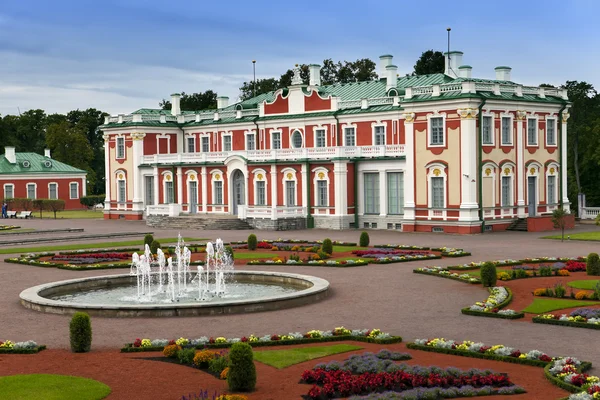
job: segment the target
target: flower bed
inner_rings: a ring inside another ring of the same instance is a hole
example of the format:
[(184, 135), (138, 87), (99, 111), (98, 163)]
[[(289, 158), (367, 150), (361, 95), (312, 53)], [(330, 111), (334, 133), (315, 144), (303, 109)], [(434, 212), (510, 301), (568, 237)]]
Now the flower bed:
[(286, 265), (307, 266), (330, 267), (355, 267), (368, 265), (370, 262), (363, 260), (343, 260), (339, 261), (335, 260), (313, 260), (309, 261), (283, 260), (279, 258), (275, 260), (250, 260), (246, 265)]
[(363, 250), (358, 250), (352, 251), (352, 254), (360, 257), (364, 257), (373, 258), (382, 257), (394, 255), (415, 256), (420, 255), (431, 255), (432, 253), (426, 250), (408, 250), (388, 248), (373, 248), (375, 249)]
[(193, 339), (181, 338), (176, 341), (171, 341), (164, 339), (137, 339), (132, 343), (128, 343), (120, 352), (161, 351), (170, 343), (181, 345), (189, 344), (198, 348), (228, 348), (234, 343), (241, 342), (245, 342), (254, 347), (280, 345), (291, 345), (300, 344), (350, 340), (381, 344), (399, 343), (403, 339), (399, 336), (393, 336), (387, 333), (382, 332), (378, 329), (374, 329), (350, 330), (343, 327), (339, 327), (329, 331), (312, 330), (303, 334), (298, 332), (279, 335), (280, 334), (267, 335), (260, 337), (253, 335), (245, 336), (241, 338), (209, 337), (204, 336), (197, 339)]
[(432, 251), (437, 251), (441, 252), (441, 255), (445, 257), (460, 257), (469, 256), (472, 254), (471, 253), (464, 250), (465, 249), (458, 248), (454, 248), (440, 247), (438, 248), (431, 248)]
[(54, 255), (51, 259), (51, 261), (57, 261), (66, 262), (77, 265), (110, 262), (125, 260), (131, 259), (131, 253), (107, 252), (97, 253), (85, 253), (73, 255), (69, 254), (69, 255), (62, 254)]
[(389, 248), (393, 249), (414, 250), (431, 250), (430, 247), (417, 246), (411, 245), (405, 245), (385, 244), (379, 244), (372, 247), (377, 248)]
[(39, 345), (34, 341), (17, 342), (13, 342), (9, 340), (0, 341), (0, 354), (33, 354), (46, 349), (46, 345)]
[(369, 263), (372, 264), (385, 264), (406, 262), (424, 260), (439, 259), (443, 258), (434, 254), (428, 254), (426, 255), (412, 255), (400, 256), (396, 255), (390, 256), (378, 257), (370, 260)]
[[(585, 267), (586, 257), (580, 257), (573, 258), (562, 258), (550, 257), (528, 258), (520, 260), (507, 259), (505, 260), (498, 260), (488, 261), (498, 266), (520, 266), (523, 270), (528, 268), (533, 269), (533, 267), (524, 267), (520, 264), (537, 264), (554, 262), (555, 266), (551, 267), (558, 269), (566, 269), (572, 272), (585, 271)], [(447, 267), (447, 269), (454, 270), (475, 270), (480, 268), (486, 261), (480, 262), (471, 262), (471, 263)], [(566, 263), (564, 266), (556, 265), (557, 263)]]
[[(131, 267), (131, 261), (105, 264), (78, 264), (76, 263), (83, 260), (79, 258), (75, 258), (75, 263), (70, 263), (64, 264), (60, 262), (46, 261), (41, 261), (40, 258), (50, 256), (52, 257), (61, 256), (54, 253), (39, 253), (35, 254), (24, 254), (19, 257), (8, 258), (4, 260), (4, 262), (43, 267), (49, 267), (68, 270), (95, 270), (106, 269), (129, 268)], [(99, 259), (94, 259), (95, 263), (103, 259)], [(90, 253), (85, 253), (82, 255), (93, 255)]]
[(480, 284), (481, 282), (480, 278), (472, 276), (466, 273), (462, 274), (451, 272), (447, 269), (442, 267), (432, 266), (434, 267), (422, 267), (414, 269), (412, 273), (417, 273), (442, 277), (456, 280), (467, 283), (476, 284)]
[(534, 323), (550, 324), (592, 329), (600, 329), (600, 309), (581, 308), (571, 312), (570, 315), (562, 314), (545, 314), (538, 316), (536, 316), (532, 319)]
[[(258, 242), (257, 247), (259, 243), (269, 244), (272, 246), (275, 243), (283, 244), (288, 245), (310, 243), (314, 243), (320, 247), (323, 242), (322, 240), (318, 240), (314, 242), (310, 242), (306, 240), (298, 239), (284, 239), (280, 238), (275, 240), (262, 240)], [(349, 247), (357, 246), (357, 243), (352, 242), (336, 241), (335, 240), (331, 242), (333, 245), (342, 246), (351, 246)], [(247, 241), (233, 241), (229, 243), (233, 245), (246, 244), (247, 246)]]
[(461, 313), (468, 315), (489, 317), (507, 319), (516, 319), (524, 317), (524, 313), (515, 311), (510, 309), (502, 309), (505, 307), (512, 301), (512, 292), (507, 288), (501, 286), (490, 288), (490, 295), (484, 302), (478, 302), (471, 306), (461, 310)]
[(10, 230), (22, 228), (20, 226), (8, 225), (0, 225), (0, 231)]
[(573, 393), (584, 392), (581, 394), (569, 396), (569, 400), (576, 399), (592, 399), (599, 397), (585, 396), (590, 393), (600, 392), (600, 386), (598, 386), (600, 378), (583, 373), (590, 368), (591, 364), (583, 362), (573, 357), (563, 357), (555, 359), (543, 369), (546, 377), (550, 382), (563, 389)]

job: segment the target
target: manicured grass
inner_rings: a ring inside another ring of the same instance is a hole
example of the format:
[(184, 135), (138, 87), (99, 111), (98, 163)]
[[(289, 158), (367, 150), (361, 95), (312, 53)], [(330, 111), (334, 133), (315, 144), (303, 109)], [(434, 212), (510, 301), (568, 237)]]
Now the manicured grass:
[(366, 250), (373, 249), (368, 247), (352, 246), (343, 246), (335, 245), (333, 246), (333, 250), (334, 256), (336, 252), (348, 252), (358, 250)]
[[(567, 240), (566, 237), (570, 235), (570, 240), (594, 241), (600, 241), (600, 231), (596, 231), (594, 232), (586, 232), (582, 233), (566, 234), (565, 236), (565, 240)], [(543, 239), (556, 239), (560, 240), (562, 236), (560, 235), (551, 235), (549, 236), (545, 236), (541, 238)]]
[(71, 376), (43, 374), (32, 374), (30, 375), (16, 375), (0, 377), (0, 400), (23, 400), (27, 399), (62, 400), (99, 400), (108, 396), (111, 391), (110, 387), (100, 382), (91, 379)]
[(576, 281), (568, 282), (568, 286), (575, 288), (582, 289), (594, 290), (596, 286), (600, 281), (600, 280), (580, 280)]
[[(56, 219), (103, 219), (103, 210), (69, 210), (67, 211), (60, 211), (56, 213)], [(54, 219), (54, 213), (50, 211), (44, 211), (42, 214), (42, 219)], [(39, 211), (33, 211), (32, 214), (34, 217), (39, 219)]]
[[(143, 238), (139, 240), (134, 240), (115, 242), (88, 243), (64, 245), (46, 246), (15, 248), (4, 248), (0, 249), (0, 254), (15, 254), (37, 252), (67, 251), (70, 250), (93, 249), (115, 248), (120, 247), (143, 246)], [(176, 243), (178, 239), (176, 238), (156, 238), (162, 244)], [(184, 242), (191, 243), (201, 241), (206, 241), (211, 239), (199, 238), (184, 238)]]
[(254, 359), (265, 364), (281, 369), (303, 362), (335, 354), (362, 349), (362, 347), (352, 345), (340, 344), (330, 346), (308, 347), (299, 348), (287, 350), (278, 350), (256, 351), (254, 353)]
[(0, 234), (6, 234), (20, 232), (28, 232), (35, 231), (35, 229), (31, 228), (17, 228), (19, 229), (4, 230), (0, 230)]
[(552, 311), (576, 307), (593, 305), (600, 304), (599, 302), (585, 301), (565, 299), (551, 299), (535, 298), (533, 302), (526, 308), (521, 311), (536, 314), (541, 314), (546, 313)]
[(239, 252), (234, 250), (234, 258), (237, 259), (252, 259), (250, 260), (257, 259), (271, 259), (278, 256), (276, 252), (267, 253), (257, 252)]

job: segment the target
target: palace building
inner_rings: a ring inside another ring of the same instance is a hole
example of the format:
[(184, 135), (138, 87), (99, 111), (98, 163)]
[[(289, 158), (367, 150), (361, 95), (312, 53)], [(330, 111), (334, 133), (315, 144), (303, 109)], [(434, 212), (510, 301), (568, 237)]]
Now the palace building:
[(380, 80), (321, 86), (319, 65), (310, 65), (310, 83), (304, 86), (297, 67), (290, 87), (233, 104), (219, 96), (216, 110), (194, 112), (180, 109), (180, 95), (171, 95), (172, 110), (141, 109), (128, 115), (108, 116), (103, 126), (106, 161), (106, 189), (105, 218), (148, 219), (158, 216), (229, 215), (246, 221), (251, 227), (272, 229), (307, 228), (365, 228), (431, 232), (470, 233), (506, 229), (517, 220), (526, 219), (529, 226), (539, 230), (556, 207), (570, 208), (566, 190), (566, 141), (569, 104), (565, 90), (521, 85), (511, 81), (511, 67), (496, 67), (494, 79), (472, 78), (472, 68), (462, 63), (463, 52), (447, 52), (445, 73), (417, 76), (400, 76), (391, 55), (380, 56)]

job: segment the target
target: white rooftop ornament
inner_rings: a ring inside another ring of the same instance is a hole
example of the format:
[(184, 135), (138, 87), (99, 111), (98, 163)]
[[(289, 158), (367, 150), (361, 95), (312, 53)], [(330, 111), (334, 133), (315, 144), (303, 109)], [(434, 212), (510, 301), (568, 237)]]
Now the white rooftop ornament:
[(294, 73), (292, 80), (292, 85), (300, 85), (303, 83), (300, 74), (300, 68), (297, 63), (293, 70), (293, 75)]

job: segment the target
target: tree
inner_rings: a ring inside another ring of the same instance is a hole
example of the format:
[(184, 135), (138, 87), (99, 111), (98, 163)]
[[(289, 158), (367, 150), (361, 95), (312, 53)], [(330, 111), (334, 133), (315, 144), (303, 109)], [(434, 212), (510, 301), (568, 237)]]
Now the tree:
[(56, 215), (58, 211), (64, 211), (65, 207), (65, 201), (61, 199), (54, 199), (52, 200), (46, 200), (46, 205), (45, 209), (49, 211), (53, 212), (54, 218), (55, 219), (56, 219)]
[[(182, 111), (195, 111), (211, 109), (216, 109), (217, 105), (217, 93), (211, 90), (206, 90), (208, 91), (189, 94), (183, 92), (181, 93), (180, 106)], [(171, 110), (172, 105), (170, 101), (163, 99), (159, 104), (160, 107), (165, 110)]]
[(560, 207), (553, 211), (552, 216), (552, 221), (555, 228), (560, 228), (561, 230), (561, 241), (564, 241), (564, 232), (566, 224), (566, 218), (568, 214), (564, 208)]
[(338, 72), (338, 66), (330, 59), (325, 59), (321, 68), (321, 85), (330, 85), (334, 84), (337, 80)]
[(265, 79), (260, 79), (256, 80), (256, 87), (253, 81), (249, 82), (244, 82), (240, 90), (240, 102), (254, 97), (254, 91), (256, 94), (256, 96), (266, 93), (276, 91), (279, 87), (279, 81), (274, 78), (269, 78)]
[(47, 117), (44, 111), (40, 109), (26, 111), (18, 117), (17, 132), (17, 151), (23, 151), (39, 153), (43, 153), (45, 145), (45, 129), (47, 125)]
[(432, 50), (428, 50), (423, 52), (420, 58), (419, 58), (414, 66), (414, 75), (422, 75), (440, 73), (444, 73), (445, 67), (445, 58), (442, 52)]
[(359, 82), (373, 80), (378, 78), (376, 71), (376, 64), (371, 60), (367, 58), (362, 58), (364, 59), (359, 59), (353, 62), (348, 63), (352, 71), (354, 78), (354, 82)]

